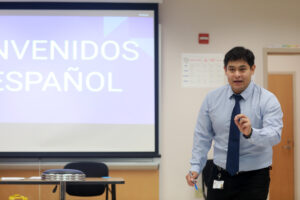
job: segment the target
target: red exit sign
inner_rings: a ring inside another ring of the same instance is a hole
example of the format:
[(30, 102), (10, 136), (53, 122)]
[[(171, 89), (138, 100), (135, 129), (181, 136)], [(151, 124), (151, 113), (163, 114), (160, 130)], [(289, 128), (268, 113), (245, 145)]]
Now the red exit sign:
[(199, 44), (209, 44), (209, 34), (207, 33), (199, 33), (198, 38), (198, 40)]

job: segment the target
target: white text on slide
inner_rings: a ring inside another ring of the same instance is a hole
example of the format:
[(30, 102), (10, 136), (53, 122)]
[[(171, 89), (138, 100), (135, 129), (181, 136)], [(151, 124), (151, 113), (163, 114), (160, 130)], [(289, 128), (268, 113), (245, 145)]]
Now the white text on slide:
[(7, 72), (0, 71), (0, 92), (5, 91), (14, 92), (18, 92), (22, 91), (29, 92), (34, 89), (38, 89), (44, 92), (53, 89), (59, 92), (67, 92), (71, 89), (76, 91), (81, 92), (85, 90), (92, 92), (99, 92), (103, 91), (114, 92), (123, 92), (123, 88), (117, 88), (113, 86), (113, 76), (112, 72), (108, 72), (105, 74), (98, 72), (90, 72), (85, 74), (82, 72), (76, 72), (76, 75), (75, 74), (68, 71), (78, 71), (80, 68), (69, 68), (63, 75), (63, 80), (58, 79), (54, 72), (50, 72), (45, 75), (39, 72), (30, 71), (23, 73), (15, 71)]
[[(65, 60), (93, 60), (98, 58), (102, 58), (108, 61), (112, 61), (116, 60), (120, 58), (129, 61), (136, 61), (139, 57), (139, 52), (135, 49), (140, 46), (134, 41), (126, 41), (121, 44), (113, 40), (109, 40), (105, 41), (100, 44), (94, 41), (88, 40), (84, 40), (80, 41), (76, 40), (68, 41), (70, 40), (65, 40), (59, 45), (57, 41), (53, 40), (27, 40), (21, 43), (14, 40), (5, 40), (0, 43), (0, 59), (7, 60), (13, 57), (19, 60), (23, 60), (29, 53), (31, 59), (36, 61), (43, 60), (54, 60), (57, 58), (61, 58)], [(11, 52), (14, 55), (10, 55)]]

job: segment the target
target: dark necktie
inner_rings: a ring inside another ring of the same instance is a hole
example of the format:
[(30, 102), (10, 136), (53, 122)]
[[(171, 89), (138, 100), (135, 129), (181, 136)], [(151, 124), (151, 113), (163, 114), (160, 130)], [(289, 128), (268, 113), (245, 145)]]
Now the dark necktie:
[(240, 114), (240, 108), (239, 101), (243, 98), (241, 97), (243, 96), (234, 94), (235, 101), (235, 105), (232, 112), (230, 127), (229, 136), (228, 147), (227, 156), (226, 169), (231, 175), (235, 175), (239, 170), (239, 152), (240, 136), (240, 132), (238, 128), (235, 124), (234, 121), (234, 117), (238, 114)]

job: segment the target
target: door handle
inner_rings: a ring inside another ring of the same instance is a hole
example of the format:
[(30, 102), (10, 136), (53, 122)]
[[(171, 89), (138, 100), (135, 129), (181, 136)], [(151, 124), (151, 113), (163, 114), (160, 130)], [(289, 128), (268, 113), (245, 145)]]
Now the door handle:
[(287, 150), (291, 149), (291, 146), (289, 145), (283, 145), (284, 150), (285, 149), (289, 149)]

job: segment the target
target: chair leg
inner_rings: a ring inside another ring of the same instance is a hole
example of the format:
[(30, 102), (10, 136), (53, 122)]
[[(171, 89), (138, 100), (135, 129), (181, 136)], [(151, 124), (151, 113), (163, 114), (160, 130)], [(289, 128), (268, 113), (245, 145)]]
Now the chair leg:
[(108, 185), (105, 186), (106, 194), (106, 200), (108, 200), (108, 189), (109, 191)]

